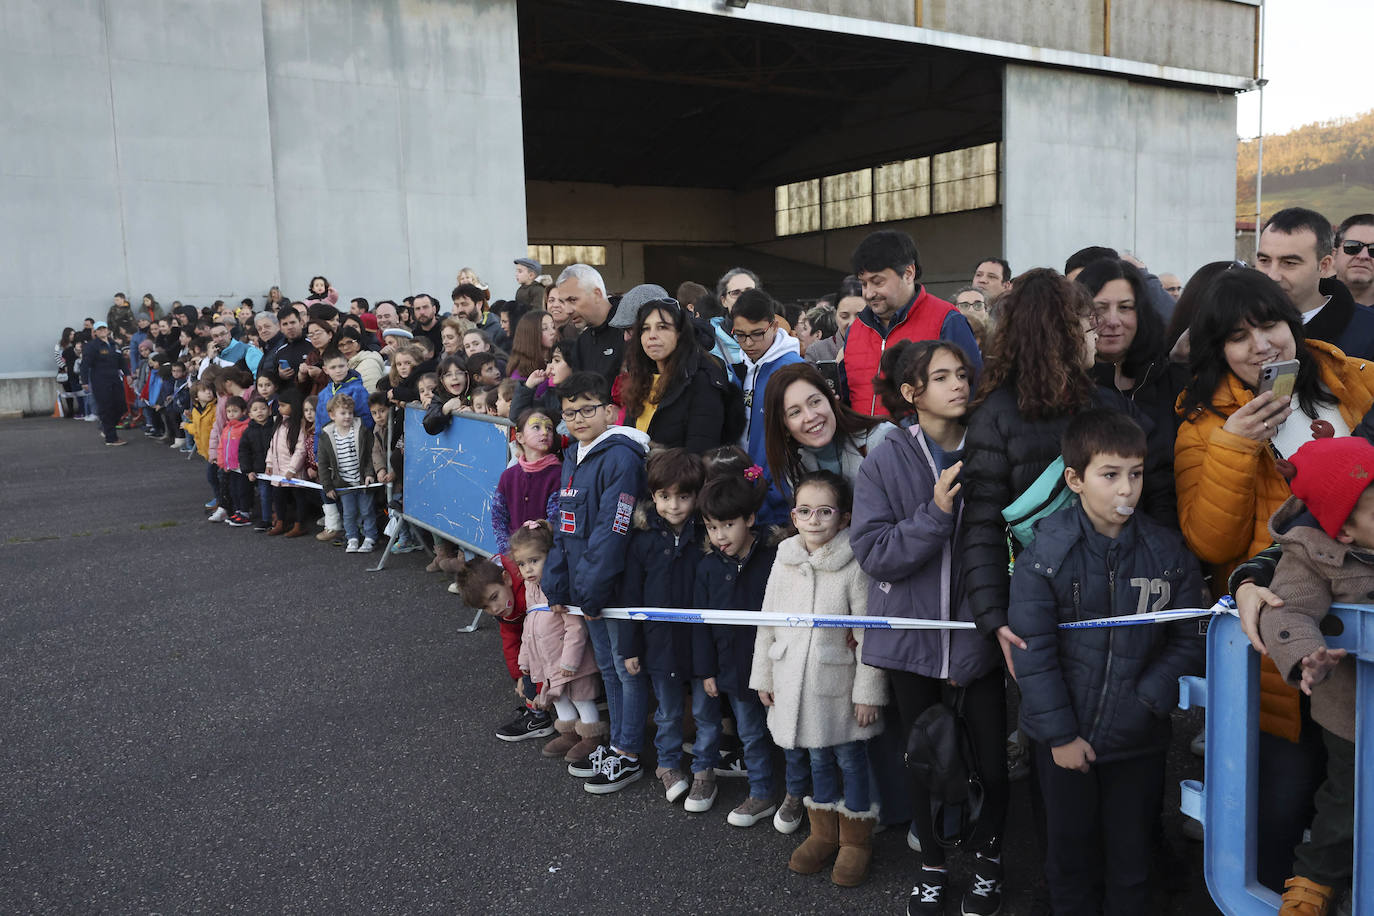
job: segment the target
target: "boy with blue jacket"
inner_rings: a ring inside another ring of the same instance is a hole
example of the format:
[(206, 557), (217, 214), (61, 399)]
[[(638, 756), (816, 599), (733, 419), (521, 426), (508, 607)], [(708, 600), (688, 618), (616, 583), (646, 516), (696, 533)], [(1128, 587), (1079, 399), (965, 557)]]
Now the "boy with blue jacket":
[(1066, 916), (1102, 913), (1119, 916), (1150, 913), (1150, 871), (1153, 826), (1160, 807), (1170, 729), (1169, 712), (1176, 702), (1178, 677), (1203, 670), (1205, 647), (1196, 619), (1138, 626), (1059, 630), (1060, 623), (1201, 606), (1204, 592), (1198, 565), (1178, 534), (1135, 512), (1142, 491), (1146, 435), (1129, 417), (1111, 410), (1091, 410), (1074, 417), (1062, 439), (1066, 483), (1080, 501), (1035, 523), (1035, 539), (1016, 560), (1008, 612), (1009, 624), (1027, 645), (1013, 650), (1012, 661), (1021, 696), (1021, 727), (1031, 740), (1046, 813), (1046, 876), (1054, 912)]
[(358, 372), (349, 368), (347, 358), (338, 350), (331, 347), (322, 355), (322, 365), (330, 381), (319, 393), (316, 407), (315, 442), (317, 454), (320, 448), (320, 435), (325, 425), (330, 422), (329, 403), (332, 399), (341, 395), (349, 396), (353, 399), (355, 417), (370, 431), (375, 424), (368, 408), (369, 393)]
[(610, 745), (598, 747), (585, 759), (569, 764), (569, 774), (589, 779), (583, 788), (594, 795), (615, 792), (642, 777), (639, 755), (643, 744), (648, 688), (643, 673), (630, 674), (624, 663), (630, 649), (630, 621), (601, 620), (601, 610), (612, 604), (624, 570), (635, 505), (645, 486), (644, 461), (648, 438), (634, 428), (613, 425), (619, 409), (611, 400), (608, 381), (595, 372), (576, 372), (559, 385), (563, 421), (577, 443), (564, 454), (558, 516), (554, 522), (554, 545), (547, 560), (541, 583), (552, 611), (565, 614), (567, 605), (579, 606), (586, 620), (588, 635), (606, 690), (610, 728)]

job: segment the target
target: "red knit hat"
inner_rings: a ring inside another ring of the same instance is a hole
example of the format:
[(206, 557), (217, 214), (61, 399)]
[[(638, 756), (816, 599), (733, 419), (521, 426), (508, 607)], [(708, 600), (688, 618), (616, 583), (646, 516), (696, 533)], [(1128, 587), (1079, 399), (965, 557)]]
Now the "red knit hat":
[(1291, 482), (1291, 490), (1315, 517), (1327, 535), (1334, 538), (1347, 520), (1365, 489), (1374, 483), (1374, 444), (1360, 437), (1317, 438), (1303, 445), (1290, 460), (1297, 472)]
[(365, 329), (375, 334), (378, 329), (378, 323), (375, 314), (368, 312), (362, 312), (359, 317), (362, 324)]

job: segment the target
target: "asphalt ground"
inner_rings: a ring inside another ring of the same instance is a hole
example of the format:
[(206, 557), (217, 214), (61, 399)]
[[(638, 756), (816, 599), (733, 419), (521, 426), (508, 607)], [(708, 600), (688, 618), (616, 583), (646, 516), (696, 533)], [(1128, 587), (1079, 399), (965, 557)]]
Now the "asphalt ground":
[[(714, 811), (692, 816), (666, 803), (652, 776), (612, 796), (591, 796), (558, 764), (539, 757), (539, 741), (505, 744), (492, 734), (516, 707), (494, 626), (456, 633), (471, 617), (419, 553), (390, 558), (384, 572), (368, 572), (378, 555), (355, 556), (308, 538), (288, 540), (205, 522), (203, 465), (133, 432), (126, 448), (103, 447), (94, 423), (32, 418), (0, 423), (0, 723), (0, 913), (383, 912), (576, 914), (596, 912), (901, 913), (917, 866), (900, 828), (878, 835), (869, 883), (850, 891), (787, 871), (786, 859), (804, 833), (783, 837), (764, 824), (744, 831), (725, 824), (725, 814), (747, 794), (743, 781), (725, 779)], [(1045, 912), (1026, 782), (1015, 783), (1006, 850), (1008, 916)], [(1184, 862), (1169, 871), (1181, 892), (1157, 891), (1153, 913), (1215, 914), (1201, 880), (1200, 845), (1181, 839), (1177, 813), (1164, 820)], [(1200, 778), (1201, 764), (1185, 748), (1198, 720), (1177, 712), (1168, 809), (1176, 812), (1179, 778)], [(962, 887), (967, 873), (956, 855), (953, 887)]]

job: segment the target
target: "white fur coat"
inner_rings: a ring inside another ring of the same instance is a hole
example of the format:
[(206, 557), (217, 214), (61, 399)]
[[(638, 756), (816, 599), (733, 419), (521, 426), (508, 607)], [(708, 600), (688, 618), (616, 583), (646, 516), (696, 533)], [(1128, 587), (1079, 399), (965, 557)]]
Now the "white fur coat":
[[(775, 743), (782, 747), (826, 747), (871, 738), (883, 730), (881, 717), (872, 726), (860, 727), (854, 715), (854, 704), (881, 706), (888, 702), (887, 673), (858, 662), (864, 630), (841, 627), (758, 627), (750, 683), (752, 689), (772, 692), (775, 700), (766, 717)], [(764, 596), (762, 610), (800, 616), (865, 615), (869, 582), (853, 556), (847, 528), (814, 553), (808, 553), (797, 535), (780, 543)], [(851, 632), (859, 645), (858, 650), (849, 646)]]

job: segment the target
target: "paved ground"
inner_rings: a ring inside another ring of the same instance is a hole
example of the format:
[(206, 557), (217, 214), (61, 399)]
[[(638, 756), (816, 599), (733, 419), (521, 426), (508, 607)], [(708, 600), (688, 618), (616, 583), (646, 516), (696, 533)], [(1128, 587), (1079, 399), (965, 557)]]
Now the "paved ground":
[[(788, 873), (785, 861), (796, 841), (767, 829), (737, 830), (723, 821), (745, 787), (726, 784), (715, 812), (695, 817), (669, 807), (647, 781), (615, 796), (596, 798), (538, 753), (538, 742), (504, 745), (491, 732), (513, 710), (494, 626), (465, 636), (454, 630), (468, 619), (417, 554), (393, 559), (382, 574), (363, 571), (372, 561), (305, 539), (289, 541), (203, 522), (203, 467), (135, 434), (124, 449), (103, 448), (91, 423), (36, 419), (0, 423), (0, 581), (6, 584), (0, 635), (0, 912), (593, 912), (610, 903), (621, 913), (738, 911), (775, 913), (902, 912), (914, 862), (898, 830), (877, 837), (874, 873), (866, 887), (848, 891)], [(1017, 786), (1009, 845), (1009, 916), (1042, 911), (1032, 900), (1037, 868), (1024, 783)], [(1155, 912), (1195, 915), (1215, 912), (1201, 884), (1197, 845), (1176, 841), (1192, 860), (1187, 892), (1160, 900)], [(1198, 775), (1198, 762), (1177, 748), (1170, 780)], [(1180, 715), (1178, 745), (1197, 729)]]

